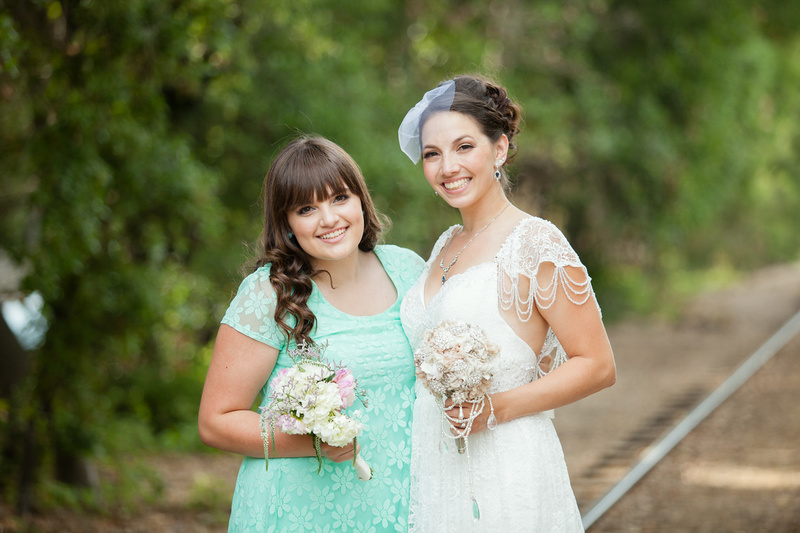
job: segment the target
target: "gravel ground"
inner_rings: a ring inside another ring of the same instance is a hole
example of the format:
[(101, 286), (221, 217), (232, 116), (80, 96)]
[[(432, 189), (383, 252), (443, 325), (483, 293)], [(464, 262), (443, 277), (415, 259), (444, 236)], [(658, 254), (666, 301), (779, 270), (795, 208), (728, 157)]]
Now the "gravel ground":
[(589, 533), (616, 532), (800, 532), (800, 336), (771, 360), (702, 423), (624, 497), (589, 529)]
[[(625, 473), (639, 457), (632, 456), (631, 441), (637, 439), (644, 446), (665, 431), (683, 414), (718, 387), (725, 379), (782, 325), (800, 309), (800, 263), (770, 267), (759, 271), (730, 287), (702, 294), (690, 302), (679, 320), (669, 323), (656, 320), (630, 320), (612, 325), (608, 330), (617, 363), (618, 379), (614, 386), (579, 402), (557, 410), (555, 420), (579, 504), (583, 512)], [(617, 460), (607, 464), (608, 455), (618, 455)]]
[[(639, 453), (718, 386), (800, 308), (800, 264), (769, 267), (728, 288), (703, 294), (690, 303), (680, 320), (672, 324), (655, 321), (628, 321), (608, 328), (618, 365), (618, 382), (612, 388), (557, 411), (556, 421), (579, 506), (584, 513), (641, 458)], [(800, 342), (797, 338), (716, 411), (606, 515), (589, 532), (778, 531), (800, 532), (800, 384)]]

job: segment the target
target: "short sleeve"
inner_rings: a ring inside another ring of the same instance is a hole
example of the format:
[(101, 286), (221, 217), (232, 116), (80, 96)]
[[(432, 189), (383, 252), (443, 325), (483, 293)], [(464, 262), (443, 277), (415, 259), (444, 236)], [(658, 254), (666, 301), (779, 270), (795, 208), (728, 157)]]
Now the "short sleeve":
[(286, 337), (275, 321), (274, 316), (277, 298), (269, 279), (269, 265), (258, 269), (243, 280), (236, 295), (229, 306), (221, 322), (233, 328), (239, 332), (253, 339), (279, 349), (286, 344)]
[(416, 281), (422, 272), (425, 264), (423, 259), (417, 254), (411, 250), (393, 245), (378, 245), (375, 250), (379, 257), (387, 273), (393, 280), (399, 293), (399, 297), (402, 298), (408, 290)]
[(533, 217), (520, 223), (498, 254), (497, 261), (499, 266), (498, 285), (498, 295), (501, 307), (506, 311), (514, 307), (520, 320), (527, 321), (531, 316), (535, 305), (545, 310), (554, 304), (559, 294), (564, 294), (573, 304), (582, 305), (591, 299), (596, 304), (590, 278), (585, 267), (561, 231), (554, 224), (542, 219)]

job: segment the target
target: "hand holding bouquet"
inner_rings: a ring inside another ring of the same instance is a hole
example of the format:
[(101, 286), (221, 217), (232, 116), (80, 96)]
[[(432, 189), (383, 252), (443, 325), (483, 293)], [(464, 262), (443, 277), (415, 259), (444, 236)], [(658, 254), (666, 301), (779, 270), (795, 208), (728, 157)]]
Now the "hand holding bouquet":
[[(490, 387), (495, 369), (495, 359), (500, 349), (489, 341), (484, 331), (478, 326), (457, 321), (447, 320), (423, 334), (423, 339), (414, 354), (417, 377), (433, 395), (442, 410), (444, 428), (444, 419), (458, 423), (454, 426), (459, 452), (463, 453), (466, 446), (465, 437), (469, 434), (473, 422), (483, 411), (484, 399), (488, 398), (491, 407), (491, 399), (487, 394)], [(446, 398), (451, 398), (454, 406), (459, 407), (459, 418), (452, 417), (447, 414)], [(487, 423), (488, 429), (496, 429), (497, 422), (492, 407), (492, 412)], [(465, 419), (462, 404), (472, 403), (469, 415)]]
[(341, 365), (330, 363), (323, 358), (324, 347), (320, 348), (303, 343), (297, 349), (289, 351), (289, 355), (295, 362), (294, 366), (280, 370), (270, 384), (270, 403), (261, 409), (262, 434), (268, 468), (268, 437), (266, 427), (268, 421), (272, 432), (275, 427), (288, 434), (312, 434), (320, 472), (322, 465), (320, 442), (335, 446), (342, 446), (354, 442), (354, 464), (358, 478), (365, 481), (371, 478), (372, 472), (369, 466), (357, 453), (357, 439), (364, 426), (357, 418), (360, 413), (356, 410), (354, 419), (343, 412), (357, 397), (366, 405), (364, 394), (357, 390), (357, 381), (349, 369)]
[[(498, 426), (490, 397), (487, 393), (491, 385), (495, 369), (495, 360), (500, 351), (499, 347), (489, 341), (485, 333), (480, 327), (462, 322), (447, 320), (423, 334), (422, 340), (414, 354), (417, 378), (433, 395), (442, 412), (442, 439), (445, 434), (444, 427), (445, 419), (455, 424), (447, 435), (455, 439), (459, 453), (466, 453), (468, 464), (468, 472), (473, 511), (473, 517), (480, 519), (480, 511), (474, 492), (468, 442), (468, 437), (474, 421), (483, 411), (485, 397), (489, 402), (491, 413), (487, 421), (487, 428), (493, 430)], [(453, 417), (448, 414), (447, 398), (451, 399), (454, 406), (459, 407), (459, 417)], [(465, 419), (463, 403), (471, 403), (470, 411)], [(440, 443), (440, 451), (445, 452), (446, 446), (443, 439)]]

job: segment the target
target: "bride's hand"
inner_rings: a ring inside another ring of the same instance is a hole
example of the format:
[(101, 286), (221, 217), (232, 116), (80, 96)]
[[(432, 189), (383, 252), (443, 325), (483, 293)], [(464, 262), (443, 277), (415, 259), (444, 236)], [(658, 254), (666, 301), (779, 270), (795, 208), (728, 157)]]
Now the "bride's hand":
[[(466, 427), (467, 419), (471, 410), (475, 404), (468, 402), (461, 403), (461, 406), (453, 406), (452, 400), (447, 399), (445, 404), (446, 410), (451, 426), (450, 430), (453, 435), (457, 435), (462, 432)], [(470, 435), (482, 432), (487, 429), (487, 423), (490, 411), (488, 402), (484, 404), (483, 412), (474, 419), (469, 433)], [(462, 412), (464, 417), (460, 423), (459, 419)]]

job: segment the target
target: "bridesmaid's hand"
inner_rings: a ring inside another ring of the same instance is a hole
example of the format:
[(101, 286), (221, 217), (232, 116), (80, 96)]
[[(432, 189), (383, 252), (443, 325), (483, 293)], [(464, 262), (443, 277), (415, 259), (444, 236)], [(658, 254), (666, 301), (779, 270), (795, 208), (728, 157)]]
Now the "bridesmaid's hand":
[[(330, 445), (323, 442), (320, 445), (321, 455), (329, 460), (333, 462), (339, 463), (347, 461), (352, 461), (354, 456), (354, 447), (352, 442), (344, 446), (339, 447)], [(360, 451), (360, 443), (355, 451), (355, 452)]]

